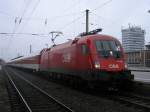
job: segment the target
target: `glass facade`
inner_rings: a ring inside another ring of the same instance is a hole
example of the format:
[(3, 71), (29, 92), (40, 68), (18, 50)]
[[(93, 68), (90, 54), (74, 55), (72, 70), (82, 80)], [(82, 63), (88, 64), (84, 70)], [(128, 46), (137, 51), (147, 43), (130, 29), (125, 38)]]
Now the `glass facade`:
[(122, 29), (122, 44), (125, 51), (126, 52), (131, 52), (135, 51), (144, 50), (145, 36), (145, 32), (142, 28), (141, 30), (141, 27), (130, 27), (126, 29)]

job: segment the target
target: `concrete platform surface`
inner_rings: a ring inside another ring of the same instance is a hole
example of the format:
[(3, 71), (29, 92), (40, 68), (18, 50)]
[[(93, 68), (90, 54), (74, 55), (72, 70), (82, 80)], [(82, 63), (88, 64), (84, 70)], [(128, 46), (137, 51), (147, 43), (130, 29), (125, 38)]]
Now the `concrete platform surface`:
[(132, 74), (134, 74), (134, 78), (136, 78), (133, 80), (143, 82), (149, 84), (150, 84), (150, 72), (136, 71), (132, 71)]
[(141, 71), (146, 72), (150, 72), (150, 67), (130, 67), (128, 68), (132, 71)]

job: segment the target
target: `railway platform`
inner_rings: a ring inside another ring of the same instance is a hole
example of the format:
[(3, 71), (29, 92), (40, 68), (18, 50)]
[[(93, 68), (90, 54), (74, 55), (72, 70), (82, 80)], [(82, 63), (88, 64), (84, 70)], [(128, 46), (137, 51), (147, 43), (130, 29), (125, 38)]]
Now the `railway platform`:
[(134, 80), (142, 83), (149, 84), (150, 84), (150, 67), (144, 67), (138, 66), (140, 67), (129, 67), (130, 71), (131, 69), (132, 74), (134, 74)]
[(146, 72), (150, 72), (150, 67), (130, 67), (128, 68), (132, 71), (137, 71)]
[(1, 69), (0, 72), (0, 111), (3, 112), (11, 112), (11, 110), (8, 96), (7, 89), (5, 84), (4, 75)]

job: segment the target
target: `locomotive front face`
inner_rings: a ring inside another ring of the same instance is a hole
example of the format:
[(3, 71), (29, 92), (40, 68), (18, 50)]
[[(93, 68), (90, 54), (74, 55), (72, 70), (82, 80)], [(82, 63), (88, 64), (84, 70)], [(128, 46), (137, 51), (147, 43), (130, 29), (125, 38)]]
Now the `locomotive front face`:
[(123, 52), (121, 46), (118, 41), (112, 40), (94, 40), (94, 42), (93, 42), (95, 46), (96, 52), (96, 56), (93, 57), (95, 57), (94, 64), (95, 69), (98, 69), (108, 71), (122, 71), (126, 68), (124, 60)]

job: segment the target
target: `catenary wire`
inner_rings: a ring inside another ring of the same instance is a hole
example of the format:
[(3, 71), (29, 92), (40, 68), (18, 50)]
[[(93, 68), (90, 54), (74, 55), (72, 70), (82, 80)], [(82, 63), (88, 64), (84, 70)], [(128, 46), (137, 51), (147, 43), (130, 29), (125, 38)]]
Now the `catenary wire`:
[(109, 3), (113, 1), (111, 0), (109, 0), (105, 2), (94, 9), (90, 10), (93, 11), (98, 10), (98, 9), (103, 7)]

